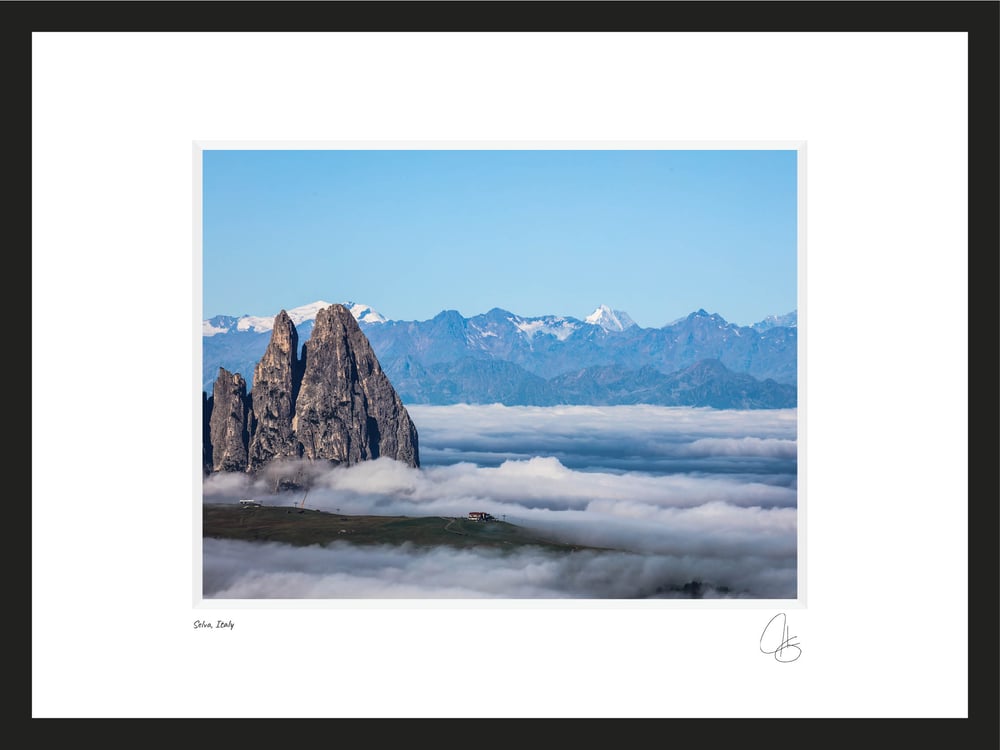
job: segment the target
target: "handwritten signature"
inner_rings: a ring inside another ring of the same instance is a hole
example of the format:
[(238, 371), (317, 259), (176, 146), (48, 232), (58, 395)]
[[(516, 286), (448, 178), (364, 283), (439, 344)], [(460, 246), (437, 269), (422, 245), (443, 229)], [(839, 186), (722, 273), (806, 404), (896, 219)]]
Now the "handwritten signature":
[[(785, 613), (780, 613), (771, 618), (760, 637), (760, 651), (765, 654), (773, 654), (776, 661), (784, 663), (795, 662), (801, 655), (802, 649), (796, 642), (797, 636), (790, 635)], [(780, 619), (780, 630), (775, 624)]]

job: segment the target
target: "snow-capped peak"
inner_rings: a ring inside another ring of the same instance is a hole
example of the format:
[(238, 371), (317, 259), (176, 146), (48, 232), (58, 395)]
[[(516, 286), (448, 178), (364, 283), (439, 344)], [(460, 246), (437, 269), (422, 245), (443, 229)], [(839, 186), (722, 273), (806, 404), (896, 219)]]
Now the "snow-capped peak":
[(344, 304), (359, 323), (374, 324), (387, 322), (387, 319), (369, 306), (361, 303), (355, 303), (350, 301)]
[(585, 318), (585, 322), (590, 324), (599, 326), (607, 331), (620, 332), (637, 325), (625, 312), (618, 310), (613, 310), (605, 305), (600, 305), (593, 313)]

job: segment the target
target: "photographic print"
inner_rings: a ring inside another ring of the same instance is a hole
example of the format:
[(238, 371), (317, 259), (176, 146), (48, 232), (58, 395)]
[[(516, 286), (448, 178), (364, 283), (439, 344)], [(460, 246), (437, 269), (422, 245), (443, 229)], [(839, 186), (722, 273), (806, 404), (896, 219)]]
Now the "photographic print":
[(800, 594), (798, 286), (801, 146), (736, 146), (311, 148), (205, 146), (200, 152), (202, 301), (201, 580), (203, 599), (555, 599), (796, 600)]

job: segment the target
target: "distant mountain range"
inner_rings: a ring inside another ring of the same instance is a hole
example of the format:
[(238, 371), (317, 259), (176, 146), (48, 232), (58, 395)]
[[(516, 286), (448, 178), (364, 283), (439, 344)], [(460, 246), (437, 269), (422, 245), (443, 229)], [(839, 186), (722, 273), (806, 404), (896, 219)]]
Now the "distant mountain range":
[[(710, 406), (718, 408), (779, 408), (797, 405), (797, 312), (770, 317), (750, 326), (738, 326), (702, 309), (660, 328), (641, 328), (625, 312), (601, 306), (583, 320), (565, 316), (525, 317), (497, 308), (468, 319), (449, 309), (426, 321), (391, 321), (367, 305), (349, 302), (344, 304), (358, 322), (404, 403), (443, 404), (463, 402), (517, 405), (594, 404), (635, 404)], [(203, 321), (203, 389), (210, 393), (220, 367), (242, 375), (251, 386), (254, 366), (266, 348), (275, 317), (219, 316)], [(320, 301), (287, 311), (302, 341), (308, 338), (317, 312), (331, 303)]]

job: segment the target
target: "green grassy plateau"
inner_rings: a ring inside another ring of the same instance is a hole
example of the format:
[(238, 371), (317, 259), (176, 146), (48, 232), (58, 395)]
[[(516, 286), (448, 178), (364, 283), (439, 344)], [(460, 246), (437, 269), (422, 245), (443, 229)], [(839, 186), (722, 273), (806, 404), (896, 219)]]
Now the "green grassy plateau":
[(500, 521), (478, 522), (461, 518), (355, 515), (345, 515), (285, 506), (267, 506), (245, 507), (229, 504), (203, 505), (203, 537), (279, 542), (300, 546), (345, 541), (354, 544), (402, 544), (407, 542), (419, 546), (490, 547), (508, 550), (529, 545), (555, 551), (575, 551), (594, 548), (560, 543), (538, 537), (516, 525)]

